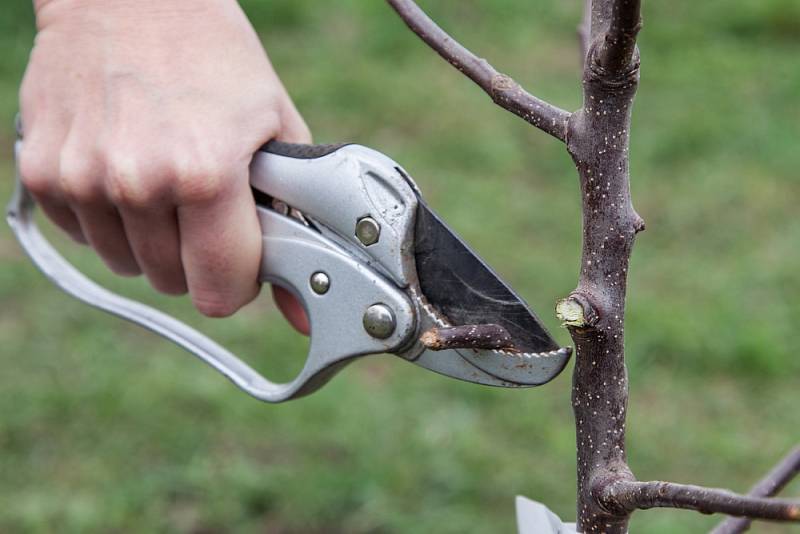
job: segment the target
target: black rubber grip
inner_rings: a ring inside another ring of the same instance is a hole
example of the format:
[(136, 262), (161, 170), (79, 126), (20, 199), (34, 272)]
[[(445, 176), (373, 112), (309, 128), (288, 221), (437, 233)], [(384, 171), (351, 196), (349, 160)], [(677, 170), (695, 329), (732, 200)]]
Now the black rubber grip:
[(352, 143), (324, 144), (300, 144), (288, 143), (276, 140), (272, 140), (263, 146), (260, 150), (266, 152), (297, 159), (315, 159), (332, 153), (344, 146)]

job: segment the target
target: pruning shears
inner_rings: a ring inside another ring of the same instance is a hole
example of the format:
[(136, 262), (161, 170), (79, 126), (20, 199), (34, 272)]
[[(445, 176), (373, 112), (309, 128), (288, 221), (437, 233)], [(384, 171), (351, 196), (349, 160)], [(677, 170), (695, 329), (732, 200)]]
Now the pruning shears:
[[(356, 144), (300, 145), (271, 141), (253, 157), (249, 178), (256, 202), (265, 250), (260, 270), (260, 281), (275, 283), (291, 291), (303, 304), (311, 324), (311, 341), (304, 368), (292, 382), (279, 384), (268, 380), (230, 352), (201, 333), (165, 313), (113, 293), (97, 285), (66, 261), (38, 231), (33, 216), (35, 202), (17, 174), (15, 192), (7, 208), (7, 221), (32, 262), (59, 288), (88, 304), (138, 324), (178, 344), (224, 374), (238, 387), (262, 401), (281, 402), (314, 392), (349, 362), (370, 354), (391, 353), (424, 368), (468, 382), (514, 388), (541, 385), (556, 377), (568, 362), (572, 350), (559, 347), (527, 305), (426, 205), (416, 185), (400, 165), (377, 151)], [(423, 333), (462, 325), (498, 324), (510, 337), (509, 347), (497, 349), (456, 348), (432, 350), (419, 339)], [(22, 142), (21, 133), (14, 150), (18, 155)]]

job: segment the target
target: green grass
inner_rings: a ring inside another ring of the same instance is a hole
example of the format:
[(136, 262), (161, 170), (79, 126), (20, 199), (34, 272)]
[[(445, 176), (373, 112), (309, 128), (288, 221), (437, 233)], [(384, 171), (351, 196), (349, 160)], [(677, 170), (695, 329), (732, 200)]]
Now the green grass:
[[(44, 280), (22, 256), (8, 230), (0, 231), (0, 532), (128, 532), (415, 533), (514, 532), (513, 496), (518, 493), (545, 502), (565, 518), (574, 518), (574, 440), (569, 395), (569, 371), (547, 387), (526, 391), (494, 390), (448, 380), (386, 356), (355, 363), (314, 396), (281, 406), (262, 405), (241, 393), (214, 372), (166, 342), (69, 299)], [(649, 227), (637, 242), (631, 269), (627, 341), (631, 386), (629, 444), (630, 463), (639, 476), (745, 489), (799, 439), (800, 287), (800, 149), (800, 9), (794, 0), (646, 1), (642, 39), (643, 79), (635, 110), (632, 151), (634, 201)], [(491, 104), (483, 94), (418, 42), (380, 1), (351, 0), (333, 3), (244, 1), (275, 64), (319, 141), (355, 140), (387, 152), (407, 166), (438, 211), (526, 297), (564, 344), (570, 340), (551, 313), (555, 301), (573, 289), (579, 257), (580, 217), (576, 176), (562, 146)], [(424, 2), (445, 28), (541, 96), (571, 110), (581, 105), (574, 28), (580, 12), (577, 0)], [(117, 281), (85, 250), (71, 256), (97, 279), (190, 320), (267, 371), (288, 378), (308, 343), (293, 334), (265, 298), (230, 321), (197, 318), (185, 301), (155, 297), (142, 282)], [(17, 108), (16, 92), (33, 35), (29, 2), (15, 0), (5, 3), (0, 20), (0, 134), (0, 198), (11, 191), (11, 120)], [(632, 532), (703, 532), (718, 519), (687, 512), (659, 511), (636, 514)], [(786, 528), (758, 525), (761, 532), (790, 532)]]

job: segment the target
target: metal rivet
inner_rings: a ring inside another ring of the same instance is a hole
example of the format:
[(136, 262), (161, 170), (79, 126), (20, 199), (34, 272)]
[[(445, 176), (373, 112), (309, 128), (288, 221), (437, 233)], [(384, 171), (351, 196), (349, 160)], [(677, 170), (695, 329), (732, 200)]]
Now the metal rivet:
[(326, 294), (330, 287), (330, 280), (327, 274), (321, 271), (318, 271), (311, 275), (310, 280), (310, 285), (312, 290), (317, 294), (321, 295)]
[(395, 329), (396, 325), (394, 315), (391, 309), (384, 304), (374, 304), (365, 311), (363, 318), (363, 325), (365, 330), (370, 336), (380, 339), (385, 339), (391, 336)]
[(355, 232), (356, 236), (363, 245), (368, 246), (378, 242), (380, 235), (380, 224), (370, 217), (369, 216), (361, 218), (357, 222)]

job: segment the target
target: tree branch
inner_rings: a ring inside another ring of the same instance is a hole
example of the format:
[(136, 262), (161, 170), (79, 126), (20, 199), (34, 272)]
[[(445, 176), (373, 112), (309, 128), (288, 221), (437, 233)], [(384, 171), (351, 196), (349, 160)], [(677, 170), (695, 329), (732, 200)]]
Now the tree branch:
[(448, 62), (472, 80), (486, 92), (496, 104), (517, 115), (541, 130), (562, 141), (566, 140), (567, 124), (569, 113), (538, 98), (525, 91), (520, 85), (507, 75), (500, 73), (484, 59), (478, 57), (453, 39), (420, 9), (413, 0), (387, 0), (390, 5), (398, 14), (411, 30)]
[(636, 63), (634, 56), (636, 52), (636, 38), (642, 26), (640, 0), (616, 0), (612, 6), (610, 23), (603, 40), (598, 49), (597, 58), (600, 66), (613, 73), (621, 73), (630, 69), (631, 65)]
[(619, 480), (611, 483), (602, 485), (597, 494), (597, 498), (603, 507), (614, 514), (629, 514), (638, 509), (665, 508), (673, 508), (694, 510), (705, 514), (716, 513), (777, 521), (793, 521), (800, 522), (800, 501), (793, 501), (740, 495), (724, 489), (710, 488), (657, 481), (646, 482)]
[[(770, 471), (767, 476), (755, 485), (751, 490), (748, 495), (752, 497), (772, 497), (778, 493), (795, 477), (800, 473), (800, 445), (784, 457), (781, 462)], [(744, 532), (749, 529), (751, 522), (751, 518), (728, 518), (716, 527), (711, 534), (738, 534)]]

